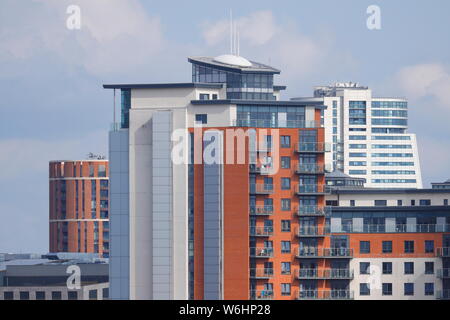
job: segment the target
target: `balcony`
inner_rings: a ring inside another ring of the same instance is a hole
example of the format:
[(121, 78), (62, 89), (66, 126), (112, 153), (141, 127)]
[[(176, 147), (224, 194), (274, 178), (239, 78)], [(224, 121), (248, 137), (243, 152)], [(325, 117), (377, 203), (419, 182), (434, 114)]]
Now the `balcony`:
[(317, 175), (326, 173), (325, 172), (325, 166), (322, 164), (298, 164), (297, 166), (296, 173), (299, 174), (312, 174)]
[(302, 259), (330, 259), (334, 258), (343, 259), (351, 259), (353, 256), (353, 249), (343, 248), (299, 248), (297, 254), (297, 258)]
[(319, 216), (317, 217), (324, 216), (329, 216), (331, 213), (331, 207), (322, 207), (310, 205), (311, 206), (299, 206), (297, 211), (297, 215), (302, 217), (313, 216)]
[(441, 257), (450, 257), (450, 247), (444, 247), (442, 248), (437, 248), (436, 251), (436, 256)]
[(269, 227), (265, 226), (259, 227), (253, 226), (255, 227), (250, 227), (250, 236), (255, 237), (268, 237), (273, 235), (273, 227)]
[(273, 257), (273, 248), (269, 248), (259, 247), (261, 248), (255, 247), (257, 248), (250, 248), (250, 257), (253, 258), (269, 258)]
[(272, 184), (254, 184), (250, 185), (250, 194), (263, 195), (269, 195), (274, 193), (274, 189)]
[(303, 300), (349, 300), (353, 299), (353, 291), (335, 289), (337, 290), (300, 290), (298, 293), (298, 299)]
[(450, 268), (445, 268), (443, 269), (439, 269), (437, 273), (437, 276), (442, 279), (450, 279)]
[(307, 142), (299, 143), (298, 144), (295, 151), (298, 153), (321, 153), (330, 152), (331, 148), (329, 143), (325, 143)]
[(329, 229), (328, 227), (320, 226), (301, 226), (297, 228), (297, 232), (296, 233), (297, 237), (325, 237), (328, 233), (329, 235)]
[(274, 211), (273, 206), (250, 206), (250, 215), (261, 216), (268, 216), (272, 215)]
[(297, 188), (297, 194), (300, 195), (325, 195), (326, 191), (325, 186), (323, 185), (311, 184), (309, 185), (298, 185)]
[(273, 269), (269, 268), (257, 268), (255, 269), (250, 269), (250, 278), (253, 279), (268, 279), (272, 278), (274, 274)]
[(254, 164), (250, 164), (252, 165), (249, 165), (249, 172), (253, 174), (268, 175), (272, 174), (273, 172), (272, 168), (270, 167), (262, 166), (258, 166)]
[(437, 291), (436, 297), (438, 298), (436, 299), (443, 300), (450, 300), (450, 289), (445, 289), (441, 291)]
[(250, 127), (259, 128), (257, 127), (264, 128), (318, 128), (322, 127), (321, 122), (314, 120), (284, 120), (280, 121), (260, 119), (237, 119), (232, 121), (232, 125), (236, 127)]
[(298, 280), (317, 279), (315, 280), (338, 279), (345, 280), (345, 279), (349, 280), (353, 279), (354, 275), (353, 274), (353, 270), (345, 269), (324, 269), (320, 270), (316, 269), (298, 269), (296, 275)]
[(269, 290), (257, 290), (253, 291), (250, 291), (250, 300), (271, 300), (274, 298), (274, 294), (273, 291)]

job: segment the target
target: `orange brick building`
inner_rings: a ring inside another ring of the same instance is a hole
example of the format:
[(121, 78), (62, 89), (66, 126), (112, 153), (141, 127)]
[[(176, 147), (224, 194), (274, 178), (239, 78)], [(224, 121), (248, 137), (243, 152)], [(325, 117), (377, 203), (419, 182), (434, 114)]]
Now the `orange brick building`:
[(107, 160), (88, 160), (51, 161), (49, 165), (49, 208), (50, 252), (72, 252), (97, 253), (103, 257), (109, 257), (109, 169)]

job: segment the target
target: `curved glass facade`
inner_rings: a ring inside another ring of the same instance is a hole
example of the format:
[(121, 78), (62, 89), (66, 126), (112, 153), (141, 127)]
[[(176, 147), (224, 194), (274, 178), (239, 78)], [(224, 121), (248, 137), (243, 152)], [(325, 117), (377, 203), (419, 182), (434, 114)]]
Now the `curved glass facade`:
[(269, 73), (244, 73), (221, 70), (216, 68), (199, 65), (192, 63), (192, 81), (195, 83), (225, 83), (227, 87), (227, 98), (230, 99), (257, 100), (275, 100), (273, 93), (273, 74)]

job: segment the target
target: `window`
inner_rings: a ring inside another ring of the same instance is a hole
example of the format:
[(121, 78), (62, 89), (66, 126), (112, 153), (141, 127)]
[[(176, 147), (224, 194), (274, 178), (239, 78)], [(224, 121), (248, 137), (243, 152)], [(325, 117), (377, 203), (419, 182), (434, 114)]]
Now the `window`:
[(368, 283), (360, 283), (360, 295), (365, 296), (371, 295), (370, 294), (370, 288)]
[(285, 296), (287, 295), (291, 295), (291, 284), (287, 283), (282, 283), (281, 286), (281, 294)]
[(360, 274), (370, 274), (370, 263), (368, 262), (360, 262)]
[(404, 274), (414, 274), (414, 262), (405, 262), (404, 265)]
[(51, 292), (52, 300), (61, 300), (62, 298), (62, 293), (59, 291), (53, 291)]
[(354, 207), (355, 205), (355, 200), (350, 200), (350, 206)]
[(290, 275), (291, 273), (291, 263), (289, 262), (282, 262), (281, 265), (281, 274), (286, 275)]
[(360, 241), (360, 253), (362, 254), (366, 254), (370, 253), (370, 241)]
[(76, 291), (68, 291), (68, 300), (77, 300), (78, 298), (78, 292)]
[(46, 296), (45, 291), (36, 291), (35, 296), (36, 294), (36, 300), (45, 300)]
[(291, 179), (289, 178), (281, 178), (281, 189), (284, 190), (290, 190), (291, 186)]
[(414, 241), (404, 241), (404, 253), (414, 253)]
[(425, 283), (425, 295), (428, 296), (433, 296), (434, 294), (434, 283)]
[(419, 200), (419, 205), (422, 206), (430, 206), (431, 204), (431, 200), (427, 199), (423, 199)]
[(29, 292), (27, 291), (21, 291), (20, 290), (19, 295), (20, 300), (28, 300), (30, 299)]
[(383, 262), (382, 265), (382, 270), (383, 274), (392, 274), (392, 262)]
[(434, 240), (425, 240), (425, 253), (434, 253)]
[(218, 95), (216, 94), (212, 94), (212, 100), (217, 100), (218, 99)]
[(281, 210), (284, 211), (290, 211), (291, 209), (291, 199), (281, 199)]
[(203, 94), (201, 92), (199, 96), (200, 100), (208, 100), (210, 99), (210, 95), (208, 94)]
[(289, 220), (282, 220), (281, 223), (281, 231), (284, 232), (290, 232), (291, 230), (291, 221)]
[(415, 200), (411, 200), (411, 206), (415, 206)]
[(387, 200), (375, 200), (374, 203), (375, 206), (387, 206)]
[(108, 299), (109, 297), (109, 288), (103, 288), (102, 291), (103, 299)]
[(290, 253), (291, 251), (291, 242), (289, 241), (281, 241), (281, 253)]
[(290, 148), (291, 144), (291, 140), (290, 138), (292, 137), (288, 136), (281, 136), (281, 143), (280, 143), (282, 148)]
[(291, 158), (289, 157), (281, 157), (281, 168), (284, 169), (290, 169), (291, 165)]
[(434, 274), (434, 262), (425, 262), (425, 274)]
[(196, 114), (195, 116), (195, 120), (196, 124), (207, 124), (207, 114)]
[(392, 283), (382, 283), (382, 295), (384, 295), (388, 296), (392, 295)]
[(5, 291), (4, 294), (4, 300), (14, 300), (14, 293), (11, 291)]
[(106, 177), (106, 166), (102, 164), (101, 163), (98, 167), (98, 176), (101, 177)]
[(402, 206), (403, 204), (402, 200), (397, 200), (397, 206)]
[(443, 202), (444, 206), (448, 206), (448, 199), (444, 199)]
[(410, 296), (414, 295), (414, 283), (404, 283), (404, 295), (406, 296)]
[(385, 253), (392, 253), (392, 241), (382, 241), (382, 252)]
[(97, 290), (90, 290), (89, 293), (89, 299), (92, 300), (97, 300)]

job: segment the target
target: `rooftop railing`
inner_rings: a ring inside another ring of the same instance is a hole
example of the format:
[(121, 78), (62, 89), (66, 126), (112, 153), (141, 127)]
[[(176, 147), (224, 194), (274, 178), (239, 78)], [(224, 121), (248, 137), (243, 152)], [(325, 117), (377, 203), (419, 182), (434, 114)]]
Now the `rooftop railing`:
[(380, 224), (364, 224), (362, 225), (342, 225), (340, 229), (338, 228), (332, 230), (332, 233), (427, 233), (446, 232), (450, 232), (450, 224), (398, 224), (394, 225)]

